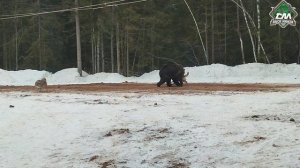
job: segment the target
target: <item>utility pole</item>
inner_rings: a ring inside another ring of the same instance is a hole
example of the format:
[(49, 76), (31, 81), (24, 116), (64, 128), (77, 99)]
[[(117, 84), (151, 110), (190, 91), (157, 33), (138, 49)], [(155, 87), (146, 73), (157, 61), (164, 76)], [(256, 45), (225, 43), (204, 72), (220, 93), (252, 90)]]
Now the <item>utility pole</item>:
[(82, 68), (81, 53), (81, 47), (80, 32), (80, 23), (78, 11), (78, 0), (75, 0), (75, 5), (76, 7), (75, 12), (76, 28), (76, 32), (77, 48), (77, 65), (78, 73), (79, 73), (81, 77), (82, 75)]
[(18, 19), (15, 19), (15, 69), (17, 72), (19, 68), (18, 65), (19, 67), (18, 62), (18, 58), (19, 60), (18, 55), (18, 24), (17, 26)]
[[(15, 22), (15, 69), (16, 71), (19, 69), (18, 58), (19, 60), (18, 56), (19, 58), (18, 53), (18, 20), (16, 17)], [(17, 12), (17, 4), (15, 0), (15, 15)]]
[[(38, 15), (38, 32), (39, 36), (38, 34), (39, 38), (38, 36), (39, 46), (39, 70), (42, 70), (42, 64), (41, 49), (41, 19), (40, 17), (42, 16)], [(40, 4), (40, 0), (37, 1), (38, 5), (38, 12), (40, 12), (40, 8), (41, 8)]]

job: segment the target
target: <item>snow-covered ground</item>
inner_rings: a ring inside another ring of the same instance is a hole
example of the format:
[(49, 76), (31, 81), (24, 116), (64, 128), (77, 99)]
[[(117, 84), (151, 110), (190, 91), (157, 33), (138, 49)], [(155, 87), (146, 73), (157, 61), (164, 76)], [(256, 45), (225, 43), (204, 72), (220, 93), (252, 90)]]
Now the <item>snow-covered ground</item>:
[[(300, 90), (295, 88), (282, 92), (208, 92), (189, 94), (135, 93), (106, 92), (96, 93), (44, 93), (22, 92), (1, 92), (0, 97), (0, 168), (60, 168), (72, 167), (76, 168), (111, 167), (147, 168), (184, 167), (200, 168), (205, 167), (271, 167), (300, 167)], [(207, 66), (185, 68), (190, 74), (187, 80), (191, 83), (205, 82), (226, 83), (300, 83), (300, 65), (294, 64), (273, 64), (269, 65), (261, 64), (249, 64), (232, 67), (216, 64)], [(79, 77), (76, 69), (72, 68), (59, 71), (53, 74), (45, 71), (26, 70), (18, 71), (10, 71), (0, 70), (0, 85), (34, 85), (36, 80), (46, 77), (49, 84), (119, 83), (123, 82), (156, 83), (159, 79), (158, 70), (136, 77), (125, 77), (118, 74), (102, 73), (91, 75), (84, 73), (84, 77)]]
[[(209, 82), (214, 83), (300, 83), (300, 65), (296, 64), (268, 64), (252, 63), (232, 67), (219, 64), (215, 64), (206, 66), (194, 67), (185, 67), (186, 71), (190, 74), (187, 79), (189, 83), (205, 83)], [(18, 86), (23, 85), (34, 85), (35, 81), (44, 77), (46, 77), (49, 85), (60, 84), (76, 84), (99, 83), (121, 83), (127, 81), (127, 82), (146, 83), (155, 83), (159, 81), (158, 70), (147, 73), (139, 77), (127, 77), (114, 73), (99, 73), (91, 75), (83, 72), (83, 77), (79, 77), (76, 68), (71, 68), (62, 70), (53, 74), (45, 71), (28, 70), (10, 71), (0, 70), (0, 85), (14, 85)]]
[(25, 92), (1, 93), (0, 98), (0, 168), (61, 168), (72, 167), (76, 168), (111, 167), (147, 168), (151, 167), (160, 168), (176, 166), (199, 168), (204, 167), (226, 167), (230, 168), (253, 167), (299, 167), (300, 157), (300, 90), (292, 90), (284, 92), (254, 92), (250, 93), (232, 92), (216, 92), (178, 95), (131, 93), (37, 93)]

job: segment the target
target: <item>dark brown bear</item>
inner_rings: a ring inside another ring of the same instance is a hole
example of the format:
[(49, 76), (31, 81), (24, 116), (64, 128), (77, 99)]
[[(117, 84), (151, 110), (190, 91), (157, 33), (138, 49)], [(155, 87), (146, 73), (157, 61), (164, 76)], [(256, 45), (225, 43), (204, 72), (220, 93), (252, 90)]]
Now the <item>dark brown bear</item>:
[(168, 84), (166, 85), (170, 87), (172, 86), (171, 81), (172, 80), (176, 86), (183, 86), (183, 80), (184, 80), (186, 76), (184, 75), (185, 71), (182, 65), (175, 63), (171, 62), (169, 63), (168, 63), (161, 68), (159, 72), (160, 77), (160, 81), (157, 84), (158, 88), (159, 87), (166, 82)]

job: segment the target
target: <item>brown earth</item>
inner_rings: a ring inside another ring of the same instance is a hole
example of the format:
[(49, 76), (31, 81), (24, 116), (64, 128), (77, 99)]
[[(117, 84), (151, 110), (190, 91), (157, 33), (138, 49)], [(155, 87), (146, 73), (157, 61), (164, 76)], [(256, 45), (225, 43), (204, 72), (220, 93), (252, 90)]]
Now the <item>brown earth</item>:
[[(227, 84), (205, 83), (200, 83), (186, 84), (182, 87), (168, 87), (165, 85), (158, 87), (154, 84), (132, 83), (120, 83), (108, 84), (100, 83), (98, 84), (85, 84), (63, 85), (50, 85), (44, 88), (42, 88), (41, 92), (139, 92), (162, 93), (175, 94), (190, 93), (194, 93), (216, 91), (233, 91), (242, 92), (263, 91), (267, 92), (272, 91), (272, 92), (277, 91), (285, 91), (289, 89), (295, 89), (300, 88), (300, 84)], [(37, 88), (33, 86), (0, 86), (0, 92), (10, 92), (19, 91), (24, 92), (22, 91), (38, 92)]]

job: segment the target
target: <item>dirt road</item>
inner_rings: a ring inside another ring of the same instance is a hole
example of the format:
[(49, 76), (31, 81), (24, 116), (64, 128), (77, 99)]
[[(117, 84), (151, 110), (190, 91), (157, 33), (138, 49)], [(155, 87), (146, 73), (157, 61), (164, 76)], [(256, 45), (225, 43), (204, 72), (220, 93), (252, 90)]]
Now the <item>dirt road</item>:
[[(205, 83), (199, 83), (187, 84), (182, 87), (168, 87), (164, 84), (162, 87), (158, 87), (154, 84), (130, 83), (120, 83), (108, 84), (100, 83), (98, 84), (85, 84), (63, 85), (50, 85), (45, 88), (43, 88), (41, 92), (109, 92), (113, 91), (122, 92), (134, 92), (167, 93), (171, 94), (192, 93), (202, 92), (217, 91), (238, 91), (242, 92), (261, 91), (284, 91), (290, 89), (295, 89), (300, 88), (300, 84), (227, 84)], [(0, 92), (28, 91), (36, 92), (39, 90), (33, 86), (0, 86)]]

